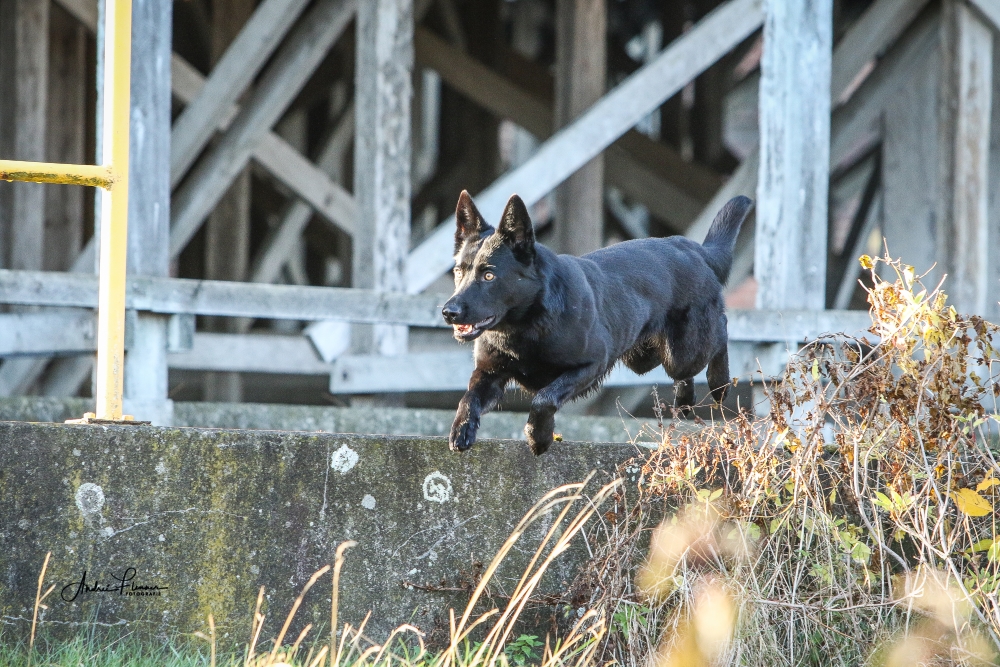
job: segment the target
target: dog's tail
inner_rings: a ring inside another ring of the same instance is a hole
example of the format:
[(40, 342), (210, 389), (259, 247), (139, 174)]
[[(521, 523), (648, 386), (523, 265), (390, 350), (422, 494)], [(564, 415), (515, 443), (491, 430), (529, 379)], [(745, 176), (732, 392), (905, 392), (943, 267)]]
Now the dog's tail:
[(726, 282), (732, 265), (735, 243), (742, 224), (754, 204), (747, 196), (737, 196), (728, 201), (716, 216), (706, 236), (703, 246), (706, 251), (706, 259), (709, 265), (722, 283)]

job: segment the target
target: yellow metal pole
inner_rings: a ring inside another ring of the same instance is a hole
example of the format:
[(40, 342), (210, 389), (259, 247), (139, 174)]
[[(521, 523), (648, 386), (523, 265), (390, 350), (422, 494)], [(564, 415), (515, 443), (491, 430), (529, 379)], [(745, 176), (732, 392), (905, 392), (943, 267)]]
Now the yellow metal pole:
[(98, 419), (121, 420), (123, 387), (128, 196), (130, 87), (131, 33), (131, 0), (106, 0), (105, 11), (104, 102), (103, 129), (103, 161), (113, 175), (109, 189), (103, 193), (100, 226), (99, 297), (96, 375), (96, 415)]
[(113, 180), (113, 176), (109, 168), (105, 166), (82, 165), (47, 163), (6, 160), (0, 160), (0, 180), (11, 181), (23, 181), (41, 183), (67, 184), (105, 188), (109, 188)]

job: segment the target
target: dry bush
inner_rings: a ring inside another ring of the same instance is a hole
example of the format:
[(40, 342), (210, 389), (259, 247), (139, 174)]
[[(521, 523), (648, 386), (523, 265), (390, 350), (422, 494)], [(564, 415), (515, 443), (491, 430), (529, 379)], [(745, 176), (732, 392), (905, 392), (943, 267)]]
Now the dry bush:
[[(1000, 550), (994, 506), (1000, 487), (1000, 469), (996, 460), (998, 352), (991, 346), (999, 329), (978, 317), (958, 315), (939, 288), (927, 290), (912, 269), (890, 259), (861, 258), (875, 286), (868, 292), (873, 324), (868, 338), (828, 337), (811, 342), (796, 356), (783, 379), (767, 389), (771, 414), (759, 418), (745, 413), (692, 434), (664, 428), (660, 448), (631, 467), (639, 492), (635, 503), (622, 494), (590, 540), (602, 547), (576, 586), (576, 593), (611, 621), (602, 656), (625, 665), (646, 665), (653, 658), (662, 665), (860, 665), (975, 664), (991, 660), (1000, 646)], [(714, 596), (732, 606), (733, 612), (709, 612), (704, 599)], [(707, 630), (729, 629), (733, 618), (731, 641), (714, 644)], [(649, 544), (650, 560), (638, 568), (645, 545)]]

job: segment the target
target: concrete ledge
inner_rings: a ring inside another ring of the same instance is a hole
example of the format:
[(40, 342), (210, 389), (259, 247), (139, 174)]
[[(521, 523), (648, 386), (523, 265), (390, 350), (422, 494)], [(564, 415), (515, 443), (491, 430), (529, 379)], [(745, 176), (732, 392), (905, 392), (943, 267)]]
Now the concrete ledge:
[[(370, 633), (373, 638), (408, 620), (427, 630), (446, 622), (448, 606), (464, 607), (464, 595), (406, 588), (402, 582), (454, 585), (476, 560), (488, 562), (518, 520), (542, 494), (559, 485), (581, 480), (592, 470), (599, 470), (595, 483), (610, 481), (619, 467), (641, 450), (632, 445), (557, 442), (545, 456), (534, 458), (522, 441), (482, 441), (464, 455), (451, 454), (442, 438), (344, 435), (127, 426), (79, 426), (2, 422), (0, 434), (0, 620), (15, 637), (29, 630), (38, 574), (46, 552), (53, 552), (46, 581), (57, 585), (41, 628), (64, 635), (90, 620), (155, 637), (204, 630), (206, 616), (213, 613), (224, 645), (246, 642), (258, 587), (267, 586), (265, 638), (273, 637), (306, 579), (324, 564), (332, 562), (335, 548), (342, 540), (355, 539), (360, 545), (349, 554), (342, 581), (342, 620), (356, 624), (371, 610)], [(156, 596), (125, 596), (115, 592), (83, 592), (70, 602), (59, 597), (64, 585), (70, 598), (86, 570), (88, 584), (114, 585), (128, 568), (135, 568), (134, 585), (168, 587)], [(497, 591), (512, 584), (548, 526), (537, 521), (501, 572)], [(329, 628), (330, 580), (326, 576), (307, 598), (296, 627), (309, 622)], [(551, 591), (570, 578), (582, 554), (564, 554), (544, 587)]]
[[(384, 408), (347, 408), (269, 404), (188, 402), (174, 402), (172, 426), (302, 431), (312, 432), (447, 436), (455, 412), (447, 410)], [(631, 418), (591, 417), (556, 413), (556, 430), (567, 440), (590, 442), (654, 442), (652, 421)], [(94, 409), (91, 399), (63, 399), (36, 397), (0, 398), (0, 421), (62, 422)], [(523, 429), (528, 415), (522, 413), (497, 411), (483, 417), (480, 433), (481, 438), (523, 439)], [(137, 419), (150, 419), (142, 411), (136, 410)]]

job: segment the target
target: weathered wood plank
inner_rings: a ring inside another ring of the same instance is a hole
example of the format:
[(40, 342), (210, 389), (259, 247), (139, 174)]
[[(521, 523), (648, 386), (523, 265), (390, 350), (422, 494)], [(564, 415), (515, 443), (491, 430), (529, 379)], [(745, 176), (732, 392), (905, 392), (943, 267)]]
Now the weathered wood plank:
[(992, 23), (995, 30), (1000, 30), (1000, 4), (994, 0), (970, 0), (971, 4), (978, 8)]
[(346, 234), (354, 236), (356, 230), (358, 215), (358, 208), (354, 197), (344, 188), (335, 182), (325, 173), (287, 143), (272, 133), (267, 133), (253, 151), (254, 158), (265, 166), (271, 174), (291, 189), (321, 215)]
[[(517, 192), (529, 206), (536, 202), (675, 93), (687, 83), (759, 27), (763, 17), (760, 0), (729, 0), (704, 18), (688, 32), (669, 46), (654, 60), (620, 84), (575, 121), (548, 140), (530, 160), (499, 179), (476, 197), (477, 206), (488, 220), (497, 220), (511, 192)], [(407, 290), (415, 294), (426, 288), (452, 265), (452, 227), (443, 224), (411, 252), (407, 265)]]
[[(171, 67), (172, 4), (156, 0), (133, 0), (131, 79), (131, 136), (129, 166), (129, 218), (127, 267), (129, 275), (168, 276), (170, 267), (169, 244), (170, 205)], [(143, 312), (137, 316), (131, 349), (126, 353), (124, 375), (124, 397), (130, 400), (165, 404), (168, 399), (168, 375), (166, 353), (166, 318)]]
[[(684, 161), (676, 151), (631, 129), (605, 151), (606, 181), (629, 196), (643, 203), (657, 216), (681, 228), (701, 210), (704, 203), (721, 185), (722, 177), (701, 165)], [(415, 31), (415, 50), (417, 62), (438, 72), (447, 84), (499, 117), (510, 119), (540, 139), (547, 139), (553, 134), (553, 113), (549, 103), (447, 43), (426, 29), (418, 27)], [(548, 87), (552, 88), (552, 77), (542, 70), (536, 77), (545, 77)]]
[[(993, 79), (993, 29), (963, 1), (954, 2), (953, 12), (946, 12), (951, 47), (946, 57), (950, 59), (941, 76), (945, 87), (940, 107), (946, 115), (942, 128), (945, 132), (947, 175), (948, 180), (942, 190), (949, 207), (950, 232), (946, 238), (949, 269), (948, 291), (959, 311), (985, 315), (989, 309), (988, 298), (997, 292), (990, 286), (988, 211), (991, 186), (989, 165)], [(995, 175), (991, 187), (996, 187)]]
[(872, 231), (880, 226), (883, 214), (883, 196), (880, 189), (870, 204), (854, 242), (851, 248), (847, 251), (847, 265), (833, 302), (833, 309), (847, 309), (858, 286), (858, 278), (861, 273), (861, 267), (858, 258), (863, 254)]
[[(239, 283), (136, 276), (129, 281), (127, 308), (167, 314), (176, 313), (315, 321), (331, 319), (367, 323), (385, 323), (447, 328), (440, 316), (440, 309), (447, 295), (409, 295), (354, 288), (337, 288)], [(858, 333), (870, 325), (868, 314), (861, 311), (729, 310), (729, 337), (735, 341), (803, 341), (823, 333), (837, 332)], [(0, 270), (0, 304), (97, 308), (97, 276), (62, 273)]]
[[(265, 240), (251, 268), (251, 282), (273, 282), (298, 245), (302, 233), (312, 216), (314, 210), (303, 201), (297, 201), (288, 210), (277, 227)], [(316, 166), (328, 175), (335, 184), (340, 177), (334, 178), (342, 169), (342, 164), (353, 137), (355, 126), (355, 105), (351, 103), (340, 119), (320, 153)], [(348, 195), (350, 208), (353, 212), (349, 229), (353, 229), (357, 214), (357, 208), (352, 196)]]
[(354, 0), (321, 0), (302, 19), (292, 34), (281, 47), (248, 101), (221, 139), (196, 165), (188, 178), (174, 196), (171, 231), (171, 256), (176, 256), (185, 246), (232, 181), (241, 171), (259, 143), (291, 102), (354, 15)]
[[(355, 87), (356, 123), (354, 146), (354, 191), (360, 223), (355, 229), (352, 247), (352, 286), (388, 293), (406, 293), (405, 270), (410, 240), (411, 152), (411, 110), (413, 54), (413, 0), (369, 0), (358, 5), (357, 20)], [(401, 355), (407, 348), (407, 331), (404, 327), (376, 325), (372, 331), (356, 330), (351, 339), (357, 351)]]
[[(50, 13), (50, 36), (47, 126), (47, 160), (56, 163), (83, 164), (87, 159), (85, 155), (86, 122), (87, 114), (86, 103), (89, 74), (86, 65), (86, 31), (75, 18), (54, 5)], [(68, 271), (81, 248), (84, 230), (85, 187), (59, 186), (45, 188), (45, 218), (43, 270)]]
[[(332, 319), (368, 323), (386, 323), (430, 327), (444, 327), (439, 311), (447, 296), (430, 294), (417, 296), (361, 289), (274, 285), (133, 276), (128, 282), (127, 308), (162, 313), (188, 313), (197, 315), (304, 320), (310, 321)], [(0, 270), (0, 303), (28, 305), (82, 307), (97, 308), (97, 276), (80, 274)]]
[[(36, 0), (0, 0), (0, 79), (0, 154), (9, 159), (44, 162), (46, 158), (46, 127), (49, 60), (49, 3)], [(33, 270), (42, 268), (45, 215), (45, 185), (22, 182), (12, 183), (0, 182), (0, 267)]]
[(831, 75), (831, 97), (834, 102), (839, 102), (868, 62), (880, 56), (903, 32), (912, 22), (929, 0), (882, 0), (871, 5), (858, 20), (856, 29), (849, 30), (837, 45)]
[(760, 94), (760, 160), (756, 210), (755, 273), (758, 284), (757, 305), (761, 308), (796, 308), (823, 309), (825, 302), (827, 224), (827, 203), (829, 180), (830, 120), (830, 86), (832, 51), (832, 0), (805, 0), (795, 3), (767, 3)]
[(95, 351), (96, 342), (96, 319), (94, 311), (81, 309), (60, 309), (47, 312), (33, 312), (0, 314), (0, 357), (50, 354), (54, 353), (69, 354)]
[(169, 364), (172, 369), (228, 372), (327, 375), (332, 368), (318, 357), (308, 338), (301, 336), (250, 334), (197, 333), (194, 337), (194, 344), (190, 351), (169, 354)]
[(838, 107), (834, 113), (831, 124), (831, 169), (839, 169), (865, 152), (883, 137), (884, 129), (882, 119), (884, 111), (894, 102), (894, 96), (899, 94), (900, 87), (919, 77), (919, 71), (933, 55), (940, 41), (939, 30), (940, 12), (928, 11), (921, 16), (886, 54), (853, 94), (848, 102)]
[(218, 118), (232, 106), (264, 65), (306, 6), (309, 0), (265, 0), (256, 10), (213, 69), (197, 97), (188, 105), (177, 119), (171, 137), (171, 186), (175, 186), (195, 161), (218, 127)]
[[(990, 188), (989, 234), (990, 258), (988, 264), (990, 268), (989, 284), (991, 292), (988, 296), (989, 309), (986, 314), (990, 322), (1000, 322), (1000, 188)], [(990, 170), (995, 182), (1000, 172), (1000, 49), (995, 46), (993, 67), (994, 77), (992, 107), (992, 125), (990, 141)]]
[[(939, 32), (939, 24), (936, 20), (932, 30), (932, 47), (914, 62), (913, 70), (907, 80), (885, 90), (882, 151), (883, 161), (882, 174), (884, 210), (882, 233), (891, 256), (902, 258), (921, 272), (929, 270), (938, 261), (937, 250), (941, 245), (945, 227), (940, 221), (937, 203), (940, 197), (939, 150), (937, 141), (927, 140), (939, 134), (939, 120), (937, 111), (938, 77), (941, 60)], [(935, 285), (947, 268), (942, 261), (926, 279), (928, 284)]]
[[(474, 367), (471, 351), (463, 351), (410, 354), (395, 358), (370, 355), (344, 355), (335, 360), (331, 366), (330, 392), (334, 394), (421, 391), (456, 391), (466, 389)], [(730, 345), (730, 366), (733, 376), (743, 378), (760, 377), (761, 370), (768, 378), (780, 374), (789, 358), (788, 348), (780, 348), (776, 354), (771, 348), (761, 353), (751, 345), (736, 342)], [(641, 376), (618, 364), (602, 383), (606, 387), (646, 386), (656, 384), (663, 386), (673, 385), (673, 381), (660, 366)], [(703, 372), (694, 378), (696, 383), (708, 384)]]
[[(606, 38), (607, 9), (605, 0), (556, 0), (556, 47), (555, 120), (557, 127), (565, 127), (598, 100), (605, 93), (606, 77)], [(558, 251), (580, 256), (603, 246), (603, 215), (604, 165), (603, 156), (598, 154), (568, 177), (556, 190), (556, 212), (554, 222), (554, 246)]]

